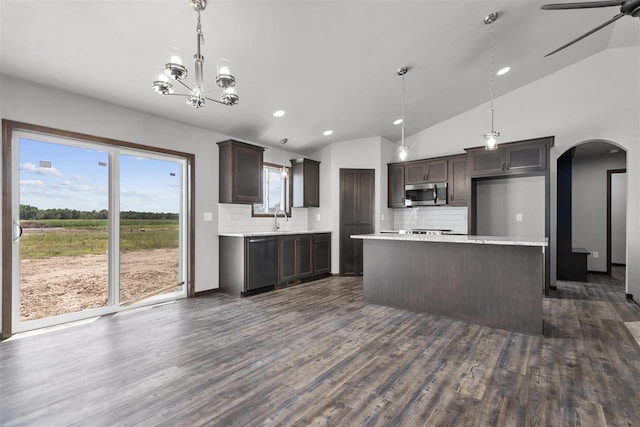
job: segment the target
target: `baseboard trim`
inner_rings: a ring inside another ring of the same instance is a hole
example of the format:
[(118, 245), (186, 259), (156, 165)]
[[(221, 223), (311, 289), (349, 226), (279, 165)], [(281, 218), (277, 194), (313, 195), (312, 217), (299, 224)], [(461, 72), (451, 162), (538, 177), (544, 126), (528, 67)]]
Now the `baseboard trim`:
[(611, 265), (613, 266), (626, 267), (626, 264), (622, 263), (612, 263)]
[(195, 292), (194, 297), (199, 297), (216, 293), (220, 292), (220, 288), (215, 288), (213, 289), (212, 289), (200, 291)]
[(603, 275), (610, 275), (605, 271), (594, 271), (589, 270), (586, 272), (590, 274)]

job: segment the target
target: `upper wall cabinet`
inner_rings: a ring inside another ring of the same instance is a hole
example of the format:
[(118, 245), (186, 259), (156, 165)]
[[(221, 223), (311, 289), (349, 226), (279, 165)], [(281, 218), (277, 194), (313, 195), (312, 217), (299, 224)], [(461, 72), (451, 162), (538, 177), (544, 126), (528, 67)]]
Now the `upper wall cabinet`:
[(462, 155), (448, 158), (448, 195), (449, 199), (448, 204), (452, 206), (467, 206), (467, 196), (469, 189), (469, 181), (467, 173), (467, 155)]
[(547, 166), (547, 154), (549, 149), (548, 138), (543, 139), (512, 143), (500, 145), (498, 149), (494, 151), (486, 151), (483, 147), (478, 148), (468, 149), (470, 165), (470, 172), (471, 176), (492, 176), (506, 174), (514, 174), (526, 172), (531, 172), (544, 171)]
[(388, 164), (388, 207), (392, 208), (405, 207), (405, 164)]
[(445, 182), (447, 179), (447, 159), (442, 160), (420, 161), (410, 162), (405, 164), (405, 184), (409, 185), (433, 182)]
[(245, 204), (262, 203), (263, 152), (264, 148), (233, 140), (218, 142), (219, 148), (219, 203), (226, 203)]
[(291, 160), (292, 168), (293, 202), (293, 207), (319, 207), (319, 200), (320, 166), (320, 162), (304, 158)]

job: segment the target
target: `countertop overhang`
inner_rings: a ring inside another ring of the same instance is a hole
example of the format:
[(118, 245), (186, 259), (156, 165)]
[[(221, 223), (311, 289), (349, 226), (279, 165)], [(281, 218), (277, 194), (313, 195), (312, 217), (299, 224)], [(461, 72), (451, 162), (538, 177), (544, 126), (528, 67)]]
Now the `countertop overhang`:
[(376, 234), (354, 235), (349, 236), (354, 239), (371, 240), (381, 240), (404, 241), (453, 243), (482, 244), (517, 246), (533, 246), (544, 247), (548, 246), (548, 239), (544, 237), (540, 238), (530, 237), (487, 236), (465, 235), (433, 235), (411, 234), (397, 234), (375, 233)]
[(273, 236), (289, 235), (310, 234), (316, 234), (331, 233), (331, 230), (289, 230), (285, 231), (275, 231), (253, 232), (231, 232), (219, 233), (219, 236), (230, 237), (250, 237)]

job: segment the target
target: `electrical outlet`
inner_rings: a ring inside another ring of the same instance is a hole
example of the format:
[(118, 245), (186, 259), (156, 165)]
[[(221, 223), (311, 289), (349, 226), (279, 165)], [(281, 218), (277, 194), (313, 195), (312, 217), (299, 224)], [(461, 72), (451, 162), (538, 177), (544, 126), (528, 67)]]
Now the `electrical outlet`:
[(595, 251), (593, 252), (592, 253), (592, 257), (595, 259), (599, 258), (599, 252)]
[(320, 221), (321, 219), (321, 218), (320, 214), (317, 214), (316, 217), (316, 221)]
[(381, 214), (381, 221), (384, 221), (384, 214)]
[(213, 221), (213, 216), (212, 212), (204, 212), (204, 221)]
[(517, 213), (516, 216), (516, 221), (518, 222), (522, 222), (522, 213)]

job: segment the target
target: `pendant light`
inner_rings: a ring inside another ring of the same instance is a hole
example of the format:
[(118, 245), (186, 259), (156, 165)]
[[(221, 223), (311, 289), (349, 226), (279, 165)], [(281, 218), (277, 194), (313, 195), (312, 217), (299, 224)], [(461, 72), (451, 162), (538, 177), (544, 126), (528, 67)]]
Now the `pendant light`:
[(494, 59), (493, 36), (493, 29), (494, 31), (493, 23), (498, 19), (498, 12), (493, 12), (486, 16), (483, 21), (485, 24), (490, 26), (490, 38), (489, 51), (490, 73), (490, 79), (489, 83), (490, 93), (490, 103), (491, 125), (491, 130), (484, 134), (485, 144), (485, 150), (495, 150), (499, 147), (497, 141), (500, 136), (500, 132), (494, 130)]
[(289, 139), (285, 138), (280, 141), (282, 145), (282, 166), (280, 169), (281, 177), (285, 180), (288, 176), (288, 169), (285, 165), (285, 152), (284, 147), (288, 140)]
[(401, 115), (401, 144), (397, 151), (398, 158), (400, 161), (404, 161), (407, 159), (409, 152), (409, 147), (405, 145), (404, 137), (405, 135), (405, 107), (404, 103), (405, 81), (404, 76), (408, 71), (408, 67), (404, 66), (399, 69), (397, 73), (401, 77), (402, 83), (402, 92)]

